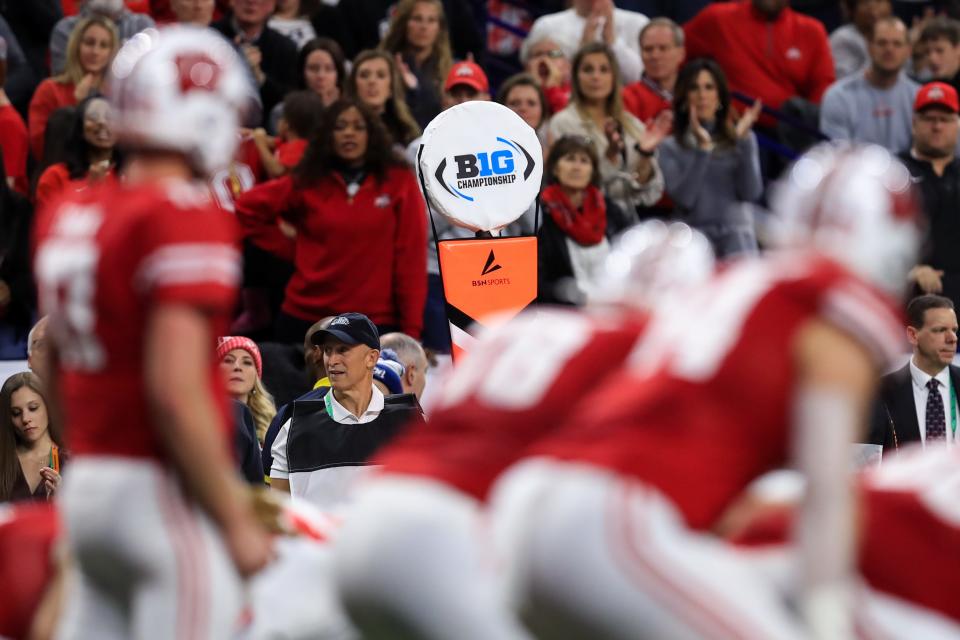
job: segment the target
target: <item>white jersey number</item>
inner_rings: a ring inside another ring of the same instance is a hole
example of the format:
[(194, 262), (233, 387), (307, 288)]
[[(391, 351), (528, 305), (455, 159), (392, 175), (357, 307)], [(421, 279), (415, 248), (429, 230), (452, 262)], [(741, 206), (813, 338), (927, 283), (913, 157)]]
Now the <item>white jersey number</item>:
[(440, 407), (449, 407), (461, 403), (472, 393), (485, 403), (514, 410), (522, 410), (536, 405), (558, 375), (564, 371), (567, 361), (587, 344), (592, 334), (591, 321), (573, 314), (553, 312), (522, 317), (494, 330), (482, 338), (464, 359), (455, 368), (444, 389)]
[(55, 233), (39, 247), (35, 267), (40, 293), (41, 311), (51, 316), (51, 330), (57, 338), (57, 345), (61, 360), (67, 368), (88, 371), (99, 371), (105, 366), (105, 351), (95, 334), (96, 318), (93, 304), (96, 288), (96, 270), (101, 256), (94, 238), (104, 216), (98, 207), (78, 207), (61, 213), (54, 229)]

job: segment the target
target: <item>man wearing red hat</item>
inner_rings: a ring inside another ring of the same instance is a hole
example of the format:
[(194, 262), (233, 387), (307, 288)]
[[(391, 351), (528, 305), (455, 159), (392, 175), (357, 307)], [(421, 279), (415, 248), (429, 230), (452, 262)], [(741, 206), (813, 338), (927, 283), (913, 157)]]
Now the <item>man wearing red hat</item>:
[(956, 307), (960, 302), (960, 256), (955, 249), (960, 243), (960, 221), (955, 214), (960, 208), (960, 167), (954, 160), (960, 132), (960, 105), (956, 88), (944, 82), (932, 82), (922, 87), (915, 100), (912, 127), (913, 139), (911, 149), (900, 156), (920, 188), (923, 198), (923, 205), (929, 224), (929, 240), (920, 262), (911, 272), (911, 278), (922, 293), (941, 294), (951, 299)]

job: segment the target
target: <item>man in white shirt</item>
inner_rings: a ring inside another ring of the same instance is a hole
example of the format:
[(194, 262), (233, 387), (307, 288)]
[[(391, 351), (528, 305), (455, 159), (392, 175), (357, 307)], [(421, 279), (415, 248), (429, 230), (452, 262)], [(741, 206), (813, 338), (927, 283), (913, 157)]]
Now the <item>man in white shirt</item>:
[(536, 20), (521, 50), (521, 59), (526, 59), (526, 51), (530, 43), (536, 43), (548, 35), (562, 47), (568, 59), (572, 59), (579, 48), (585, 44), (597, 41), (603, 42), (611, 48), (616, 56), (624, 85), (639, 81), (644, 67), (640, 57), (639, 33), (650, 20), (642, 13), (614, 8), (613, 0), (573, 0), (571, 9), (543, 16)]
[(344, 313), (334, 318), (327, 328), (313, 333), (313, 342), (321, 347), (331, 390), (320, 400), (294, 401), (291, 418), (283, 424), (272, 448), (271, 489), (291, 493), (294, 498), (305, 499), (324, 510), (334, 510), (343, 506), (348, 499), (349, 489), (360, 475), (377, 449), (411, 421), (419, 418), (419, 407), (411, 394), (392, 396), (388, 403), (373, 382), (373, 371), (380, 353), (380, 339), (376, 327), (364, 314)]
[(958, 323), (952, 300), (936, 295), (925, 295), (912, 299), (907, 308), (908, 321), (907, 336), (913, 350), (910, 362), (904, 367), (882, 378), (878, 408), (875, 412), (870, 442), (883, 445), (887, 449), (898, 448), (910, 442), (921, 441), (925, 446), (944, 442), (951, 447), (957, 440), (956, 432), (958, 420), (957, 388), (960, 383), (960, 368), (951, 364), (957, 349)]

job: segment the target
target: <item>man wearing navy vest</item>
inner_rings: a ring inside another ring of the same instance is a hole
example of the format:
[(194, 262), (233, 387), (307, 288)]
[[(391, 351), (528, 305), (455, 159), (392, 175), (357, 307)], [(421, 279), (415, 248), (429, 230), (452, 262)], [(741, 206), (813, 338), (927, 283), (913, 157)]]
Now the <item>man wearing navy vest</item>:
[(878, 405), (875, 410), (870, 439), (873, 444), (882, 444), (886, 452), (909, 443), (920, 441), (927, 447), (942, 443), (955, 444), (958, 419), (957, 389), (960, 384), (960, 368), (951, 364), (957, 348), (958, 322), (952, 301), (946, 297), (928, 294), (912, 299), (907, 308), (908, 323), (907, 335), (914, 352), (906, 366), (882, 378)]
[(373, 374), (380, 352), (379, 333), (371, 320), (361, 313), (345, 313), (335, 317), (326, 328), (315, 333), (312, 341), (321, 348), (331, 390), (320, 400), (298, 400), (293, 403), (292, 416), (282, 427), (272, 447), (271, 488), (289, 492), (297, 499), (304, 499), (325, 510), (335, 510), (349, 501), (349, 489), (367, 470), (367, 462), (379, 448), (410, 423), (421, 419), (420, 408), (413, 393), (386, 397), (373, 384)]

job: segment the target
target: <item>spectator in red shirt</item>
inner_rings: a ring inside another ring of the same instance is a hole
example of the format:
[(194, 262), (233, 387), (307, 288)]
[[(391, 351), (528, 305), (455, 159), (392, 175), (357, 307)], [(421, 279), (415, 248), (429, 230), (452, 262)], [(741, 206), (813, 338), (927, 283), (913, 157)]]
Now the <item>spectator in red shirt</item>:
[(3, 88), (6, 82), (7, 70), (6, 57), (7, 49), (5, 40), (0, 36), (0, 148), (2, 152), (7, 184), (22, 194), (27, 194), (27, 185), (26, 169), (28, 149), (28, 136), (26, 126), (21, 116), (12, 105), (6, 93)]
[(322, 318), (352, 309), (365, 313), (383, 333), (398, 329), (416, 338), (421, 333), (426, 292), (426, 215), (422, 196), (412, 171), (391, 147), (389, 136), (378, 118), (358, 102), (344, 99), (327, 108), (317, 136), (292, 174), (258, 186), (240, 196), (236, 204), (236, 213), (248, 236), (273, 225), (281, 216), (296, 228), (295, 273), (288, 284), (274, 336), (283, 342), (299, 342), (311, 324)]
[(662, 111), (671, 109), (674, 89), (680, 68), (685, 57), (684, 32), (677, 24), (668, 18), (659, 17), (650, 21), (640, 32), (640, 48), (644, 71), (640, 81), (626, 86), (623, 91), (624, 108), (646, 124), (650, 123), (654, 117)]
[(258, 128), (253, 131), (252, 136), (261, 163), (268, 177), (275, 178), (289, 173), (299, 162), (307, 148), (308, 140), (312, 135), (318, 123), (324, 107), (320, 97), (312, 91), (304, 90), (289, 93), (282, 104), (282, 114), (278, 122), (278, 134), (276, 138), (270, 137), (263, 128)]
[(744, 93), (777, 110), (790, 98), (799, 97), (818, 104), (824, 92), (835, 79), (834, 66), (825, 28), (819, 21), (789, 9), (787, 0), (743, 0), (710, 4), (684, 26), (687, 58), (708, 57), (717, 60), (730, 82), (732, 91)]
[(109, 103), (101, 96), (90, 96), (75, 109), (74, 122), (64, 148), (64, 161), (50, 166), (41, 175), (36, 188), (36, 206), (41, 210), (66, 188), (83, 189), (89, 184), (112, 176), (116, 164), (115, 139), (109, 123)]

